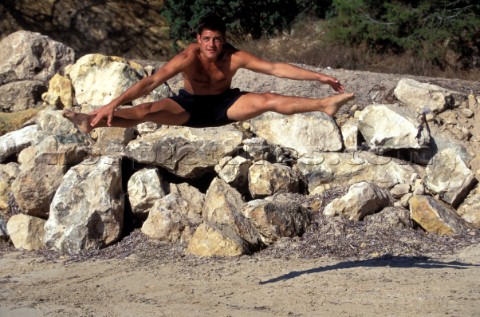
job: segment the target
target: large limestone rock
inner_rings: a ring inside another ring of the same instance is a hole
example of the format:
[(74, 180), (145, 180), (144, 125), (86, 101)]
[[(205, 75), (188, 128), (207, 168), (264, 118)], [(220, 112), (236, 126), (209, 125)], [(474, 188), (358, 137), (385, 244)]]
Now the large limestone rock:
[(241, 143), (242, 139), (242, 133), (230, 126), (205, 129), (194, 129), (182, 127), (164, 127), (153, 133), (145, 135), (130, 142), (126, 149), (126, 155), (131, 158), (141, 163), (156, 165), (164, 168), (176, 175), (186, 178), (195, 178), (203, 175), (217, 165), (222, 158), (231, 154), (236, 150)]
[(84, 134), (59, 134), (55, 135), (51, 135), (44, 138), (39, 144), (34, 146), (34, 153), (33, 164), (64, 165), (71, 166), (79, 163), (91, 152), (90, 141)]
[(438, 86), (426, 83), (422, 83), (412, 79), (406, 78), (402, 78), (399, 82), (394, 91), (394, 93), (397, 99), (410, 108), (417, 111), (421, 111), (425, 108), (435, 113), (439, 113), (445, 110), (450, 104), (450, 106), (454, 104), (454, 95), (460, 95), (457, 93)]
[(265, 245), (270, 245), (282, 237), (291, 237), (300, 236), (305, 232), (307, 227), (310, 222), (310, 213), (298, 200), (295, 196), (288, 194), (280, 194), (260, 200), (253, 200), (247, 203), (241, 211), (253, 224), (260, 234), (262, 241)]
[(242, 213), (244, 201), (240, 193), (236, 190), (218, 178), (215, 178), (212, 182), (206, 194), (204, 208), (202, 213), (203, 217), (206, 221), (214, 224), (230, 226), (242, 239), (246, 241), (251, 248), (255, 248), (259, 246), (260, 240), (258, 233), (247, 218)]
[(277, 193), (295, 193), (299, 192), (301, 176), (301, 174), (297, 169), (293, 169), (285, 165), (279, 164), (277, 163), (273, 164), (266, 161), (257, 161), (249, 169), (248, 177), (249, 191), (253, 198), (259, 198), (273, 195)]
[(14, 162), (11, 162), (7, 164), (0, 164), (0, 215), (2, 212), (2, 210), (6, 210), (9, 206), (9, 202), (11, 190), (11, 185), (20, 172), (20, 169), (18, 164)]
[(375, 104), (367, 107), (362, 111), (359, 117), (358, 123), (360, 131), (370, 148), (374, 151), (381, 153), (391, 150), (407, 148), (416, 149), (426, 147), (430, 141), (430, 136), (427, 127), (425, 123), (417, 120), (416, 115), (409, 110), (395, 105), (385, 105)]
[(221, 226), (204, 223), (198, 227), (188, 245), (187, 252), (194, 255), (203, 257), (222, 256), (238, 256), (249, 253), (249, 250), (246, 244), (230, 226)]
[(178, 184), (170, 184), (170, 194), (176, 194), (179, 196), (187, 203), (188, 207), (187, 215), (189, 219), (201, 219), (204, 207), (205, 199), (205, 194), (199, 191), (196, 187), (192, 186), (187, 183), (182, 183)]
[(124, 195), (121, 182), (121, 163), (119, 158), (105, 156), (100, 158), (84, 161), (67, 172), (51, 203), (49, 219), (45, 225), (45, 243), (48, 248), (54, 249), (65, 253), (74, 254), (86, 249), (94, 249), (104, 247), (113, 243), (120, 237), (123, 225)]
[(77, 103), (81, 105), (102, 106), (106, 104), (117, 97), (145, 75), (142, 69), (132, 67), (126, 60), (118, 57), (106, 56), (99, 54), (90, 54), (82, 57), (73, 65), (67, 67), (66, 72), (70, 78), (75, 91), (75, 99)]
[(169, 241), (173, 242), (178, 241), (189, 241), (191, 238), (195, 229), (202, 221), (201, 215), (196, 212), (196, 206), (193, 206), (178, 193), (172, 193), (157, 201), (150, 210), (147, 220), (142, 225), (141, 231), (148, 236), (154, 239)]
[(26, 31), (18, 31), (4, 38), (0, 43), (0, 85), (7, 83), (31, 79), (47, 82), (53, 75), (61, 70), (66, 66), (74, 62), (75, 56), (73, 49), (40, 34)]
[[(63, 43), (67, 43), (74, 48), (78, 55), (81, 56), (89, 52), (104, 52), (108, 54), (117, 54), (121, 52), (126, 56), (135, 56), (142, 59), (158, 60), (159, 56), (168, 56), (172, 49), (169, 37), (169, 28), (163, 14), (165, 5), (163, 0), (145, 1), (128, 1), (118, 0), (100, 1), (94, 0), (72, 1), (49, 1), (24, 0), (12, 2), (1, 2), (2, 14), (2, 20), (0, 20), (0, 39), (13, 32), (23, 28), (40, 29), (56, 38)], [(8, 6), (9, 10), (4, 9)]]
[(18, 153), (25, 148), (31, 145), (35, 140), (38, 129), (37, 125), (32, 125), (23, 128), (19, 130), (8, 133), (0, 137), (0, 162), (4, 161), (10, 156), (14, 154)]
[(22, 214), (12, 215), (7, 224), (7, 231), (9, 235), (12, 242), (17, 249), (34, 250), (40, 249), (44, 246), (43, 241), (45, 220), (38, 218)]
[(125, 147), (130, 141), (134, 139), (135, 134), (135, 130), (131, 128), (109, 127), (111, 128), (99, 128), (94, 130), (97, 136), (97, 141), (94, 145), (92, 151), (97, 155), (112, 155), (125, 156)]
[(47, 108), (39, 112), (35, 118), (35, 122), (37, 123), (38, 129), (43, 135), (59, 135), (75, 133), (77, 130), (72, 122), (63, 117), (62, 112), (58, 110)]
[(392, 199), (387, 190), (383, 189), (372, 183), (362, 182), (350, 186), (347, 193), (343, 196), (335, 199), (325, 207), (324, 214), (328, 216), (342, 215), (352, 220), (362, 220), (367, 215), (376, 213), (384, 208), (392, 205)]
[(461, 156), (451, 147), (440, 152), (435, 155), (426, 169), (425, 184), (429, 191), (435, 194), (439, 194), (442, 200), (454, 206), (458, 206), (472, 188), (476, 181), (474, 174), (467, 166)]
[(133, 214), (142, 215), (148, 214), (156, 203), (159, 200), (166, 195), (166, 184), (162, 176), (156, 168), (147, 168), (135, 172), (130, 178), (127, 185), (128, 187), (128, 196), (132, 208)]
[(66, 165), (59, 165), (42, 163), (31, 166), (33, 167), (29, 169), (23, 170), (13, 182), (12, 185), (12, 191), (16, 201), (19, 206), (26, 214), (46, 219), (48, 216), (51, 203), (56, 191), (60, 185), (63, 177), (66, 171)]
[(465, 232), (465, 223), (452, 208), (430, 196), (420, 195), (415, 195), (409, 200), (411, 218), (428, 232), (433, 232), (441, 235), (452, 234), (459, 234)]
[(45, 83), (37, 80), (27, 80), (23, 81), (10, 83), (0, 86), (0, 110), (6, 112), (13, 112), (22, 111), (31, 108), (36, 108), (41, 100), (41, 96), (47, 90)]
[(42, 95), (42, 99), (50, 105), (60, 108), (71, 108), (73, 105), (74, 95), (74, 91), (70, 79), (66, 77), (59, 74), (55, 74), (49, 81), (48, 90), (46, 93)]
[(226, 157), (220, 161), (218, 165), (215, 166), (215, 170), (219, 178), (220, 178), (233, 187), (242, 192), (245, 190), (248, 185), (248, 177), (249, 169), (252, 164), (251, 160), (245, 158), (240, 156), (233, 157), (235, 158)]
[(379, 156), (369, 152), (354, 152), (352, 153), (317, 153), (303, 157), (298, 160), (297, 166), (300, 170), (308, 179), (308, 188), (311, 194), (324, 192), (325, 190), (352, 185), (359, 182), (365, 181), (374, 183), (383, 188), (390, 188), (397, 184), (404, 183), (409, 183), (413, 173), (418, 172), (422, 175), (421, 170), (417, 170), (409, 164), (392, 158)]
[(459, 207), (456, 212), (467, 222), (471, 224), (480, 229), (480, 188), (478, 184), (475, 189), (471, 191), (465, 200)]
[(342, 140), (339, 129), (334, 120), (329, 116), (320, 112), (316, 112), (305, 114), (298, 114), (286, 116), (271, 112), (268, 112), (260, 116), (251, 120), (251, 130), (257, 135), (265, 139), (271, 143), (295, 150), (299, 156), (307, 153), (329, 151), (338, 151), (342, 149)]

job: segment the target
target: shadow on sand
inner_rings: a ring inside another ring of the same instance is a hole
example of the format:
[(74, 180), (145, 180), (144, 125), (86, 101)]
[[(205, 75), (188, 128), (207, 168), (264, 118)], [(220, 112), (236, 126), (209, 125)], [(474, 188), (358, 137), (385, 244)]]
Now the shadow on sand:
[(403, 268), (411, 268), (434, 269), (446, 268), (457, 269), (465, 269), (469, 267), (480, 267), (480, 265), (464, 263), (458, 261), (444, 262), (436, 260), (423, 256), (399, 256), (386, 255), (372, 259), (343, 262), (332, 265), (324, 266), (301, 271), (293, 271), (283, 275), (264, 281), (258, 283), (262, 285), (284, 281), (298, 277), (307, 274), (320, 273), (335, 270), (347, 269), (361, 267), (380, 267)]

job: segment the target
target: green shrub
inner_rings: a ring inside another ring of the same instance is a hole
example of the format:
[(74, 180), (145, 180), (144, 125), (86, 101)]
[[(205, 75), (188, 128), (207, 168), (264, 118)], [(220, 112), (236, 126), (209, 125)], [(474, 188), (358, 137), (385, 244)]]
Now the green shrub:
[(347, 45), (354, 46), (364, 43), (373, 51), (377, 53), (391, 52), (398, 53), (408, 52), (437, 65), (442, 66), (446, 64), (446, 52), (449, 50), (457, 54), (459, 60), (470, 61), (461, 66), (466, 67), (477, 66), (470, 63), (474, 60), (472, 56), (478, 53), (480, 45), (478, 38), (480, 34), (480, 6), (476, 0), (461, 0), (453, 1), (435, 0), (431, 1), (421, 0), (406, 0), (389, 2), (376, 0), (333, 0), (334, 17), (330, 18), (330, 25), (329, 34), (333, 40)]
[(300, 13), (310, 13), (324, 15), (331, 3), (331, 0), (308, 1), (306, 0), (261, 0), (257, 1), (241, 0), (222, 1), (216, 0), (165, 0), (164, 16), (166, 17), (170, 25), (170, 35), (171, 39), (186, 42), (190, 42), (193, 38), (195, 34), (195, 29), (201, 18), (211, 13), (215, 13), (224, 18), (227, 24), (227, 30), (232, 37), (240, 37), (249, 36), (255, 40), (263, 36), (270, 36), (289, 29), (294, 21)]

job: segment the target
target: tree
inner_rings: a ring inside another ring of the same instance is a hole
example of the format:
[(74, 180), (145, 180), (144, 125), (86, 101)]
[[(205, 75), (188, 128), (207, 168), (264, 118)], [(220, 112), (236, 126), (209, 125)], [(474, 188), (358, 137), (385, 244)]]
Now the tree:
[[(480, 33), (480, 4), (474, 0), (459, 0), (455, 1), (435, 0), (431, 1), (421, 0), (399, 0), (390, 2), (377, 0), (333, 0), (333, 4), (335, 15), (330, 21), (330, 34), (334, 40), (341, 42), (346, 45), (358, 45), (365, 42), (370, 49), (376, 52), (392, 51), (396, 53), (412, 52), (419, 57), (441, 66), (445, 64), (445, 54), (447, 50), (452, 50), (465, 60), (471, 60), (472, 54), (478, 54), (480, 47), (479, 37)], [(463, 67), (472, 66), (464, 63)]]

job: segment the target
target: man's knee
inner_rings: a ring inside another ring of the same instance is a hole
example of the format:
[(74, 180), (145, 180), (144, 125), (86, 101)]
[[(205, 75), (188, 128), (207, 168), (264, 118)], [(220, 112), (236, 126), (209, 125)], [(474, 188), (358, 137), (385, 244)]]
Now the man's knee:
[(148, 114), (152, 112), (152, 103), (144, 103), (137, 106), (137, 111), (143, 115), (144, 115)]
[(258, 105), (259, 108), (267, 109), (268, 110), (275, 109), (277, 103), (277, 99), (279, 95), (274, 93), (264, 93), (260, 94), (260, 101)]

